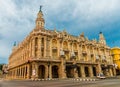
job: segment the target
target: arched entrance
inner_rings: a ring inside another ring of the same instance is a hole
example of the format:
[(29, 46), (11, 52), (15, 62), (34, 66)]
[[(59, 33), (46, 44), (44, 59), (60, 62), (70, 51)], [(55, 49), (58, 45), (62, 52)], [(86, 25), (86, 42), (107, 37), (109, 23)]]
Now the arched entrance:
[(96, 67), (93, 67), (93, 75), (96, 76)]
[(38, 78), (43, 79), (41, 78), (45, 78), (45, 66), (44, 65), (40, 65), (38, 71)]
[(88, 67), (85, 67), (85, 76), (88, 77), (89, 77), (89, 72)]
[(52, 65), (52, 78), (59, 78), (58, 71), (58, 66), (54, 65), (53, 67)]
[(78, 75), (78, 77), (81, 77), (81, 71), (80, 67), (77, 67)]
[(66, 66), (66, 74), (67, 78), (74, 78), (74, 69), (70, 66)]

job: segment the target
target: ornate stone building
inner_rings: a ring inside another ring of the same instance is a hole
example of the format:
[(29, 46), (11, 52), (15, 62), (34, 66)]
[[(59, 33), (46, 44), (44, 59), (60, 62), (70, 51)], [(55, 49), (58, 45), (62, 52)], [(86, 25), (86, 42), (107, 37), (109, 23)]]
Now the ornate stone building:
[(93, 40), (88, 40), (88, 38), (85, 38), (84, 33), (80, 34), (79, 36), (75, 36), (71, 35), (64, 30), (64, 31), (51, 30), (48, 30), (44, 28), (45, 20), (44, 21), (42, 10), (41, 12), (41, 8), (37, 15), (36, 21), (36, 25), (32, 32), (19, 44), (14, 46), (11, 54), (9, 58), (9, 72), (8, 76), (11, 78), (29, 79), (34, 77), (39, 79), (44, 78), (69, 78), (88, 77), (94, 77), (99, 73), (103, 73), (107, 76), (115, 76), (114, 67), (112, 66), (113, 62), (112, 58), (110, 55), (110, 47), (107, 46), (103, 35), (100, 31), (99, 37), (99, 41)]

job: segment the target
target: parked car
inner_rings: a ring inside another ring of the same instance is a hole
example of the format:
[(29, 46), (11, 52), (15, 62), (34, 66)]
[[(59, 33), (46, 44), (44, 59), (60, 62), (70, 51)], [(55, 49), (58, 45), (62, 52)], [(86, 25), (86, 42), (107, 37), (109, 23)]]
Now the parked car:
[(103, 73), (99, 73), (97, 76), (97, 78), (104, 79), (106, 78)]

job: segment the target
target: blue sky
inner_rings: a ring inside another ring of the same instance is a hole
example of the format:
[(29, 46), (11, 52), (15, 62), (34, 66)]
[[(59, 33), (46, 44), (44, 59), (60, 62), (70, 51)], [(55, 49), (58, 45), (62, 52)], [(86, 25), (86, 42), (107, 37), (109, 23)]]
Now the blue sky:
[(0, 63), (6, 63), (8, 62), (8, 58), (11, 52), (12, 52), (12, 47), (15, 40), (18, 44), (20, 42), (28, 35), (30, 31), (32, 31), (35, 26), (35, 21), (37, 14), (39, 10), (39, 6), (41, 5), (43, 6), (42, 10), (44, 15), (45, 21), (45, 28), (48, 29), (52, 30), (56, 28), (57, 30), (61, 31), (65, 29), (69, 33), (77, 36), (83, 32), (84, 32), (85, 36), (89, 38), (90, 40), (95, 38), (98, 39), (98, 35), (100, 31), (102, 31), (106, 39), (108, 46), (112, 47), (116, 46), (120, 46), (120, 4), (119, 6), (120, 0), (0, 0)]

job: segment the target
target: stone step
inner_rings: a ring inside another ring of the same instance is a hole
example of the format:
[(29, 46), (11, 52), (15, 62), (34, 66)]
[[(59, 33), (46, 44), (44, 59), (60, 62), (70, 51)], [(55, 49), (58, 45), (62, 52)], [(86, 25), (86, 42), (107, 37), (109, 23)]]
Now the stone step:
[(68, 80), (77, 81), (98, 81), (100, 79), (94, 78), (72, 78), (68, 79), (70, 78), (66, 79), (62, 79), (56, 78), (54, 79), (35, 79), (33, 80), (32, 78), (32, 81), (52, 81), (59, 80), (63, 80), (68, 81), (66, 80), (70, 81)]

